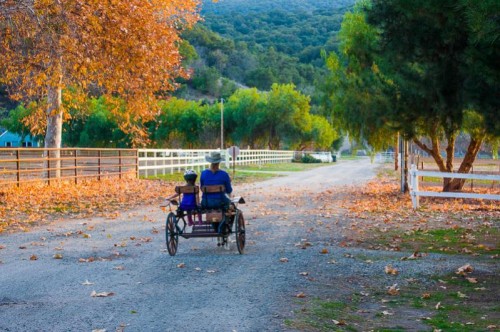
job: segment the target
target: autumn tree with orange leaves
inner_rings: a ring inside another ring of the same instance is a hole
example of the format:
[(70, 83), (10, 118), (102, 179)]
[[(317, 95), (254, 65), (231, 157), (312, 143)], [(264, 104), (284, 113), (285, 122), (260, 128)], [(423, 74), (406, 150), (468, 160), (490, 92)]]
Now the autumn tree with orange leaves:
[(32, 102), (37, 105), (26, 123), (36, 134), (45, 133), (45, 148), (61, 148), (62, 124), (69, 116), (63, 106), (63, 96), (70, 104), (84, 99), (89, 92), (110, 97), (120, 97), (126, 104), (117, 102), (112, 112), (123, 131), (133, 134), (135, 146), (143, 143), (146, 137), (141, 124), (153, 117), (157, 110), (156, 100), (175, 88), (174, 79), (179, 76), (186, 76), (178, 49), (182, 30), (191, 26), (198, 20), (200, 0), (0, 0), (0, 83), (5, 84), (11, 97), (24, 102)]

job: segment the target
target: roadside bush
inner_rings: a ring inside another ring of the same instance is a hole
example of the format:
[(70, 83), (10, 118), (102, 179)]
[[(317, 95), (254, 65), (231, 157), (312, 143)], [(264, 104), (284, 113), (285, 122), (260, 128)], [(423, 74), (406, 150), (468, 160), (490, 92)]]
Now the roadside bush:
[(302, 156), (301, 161), (303, 163), (320, 163), (323, 162), (319, 159), (315, 158), (312, 156), (308, 154), (304, 154), (306, 155)]

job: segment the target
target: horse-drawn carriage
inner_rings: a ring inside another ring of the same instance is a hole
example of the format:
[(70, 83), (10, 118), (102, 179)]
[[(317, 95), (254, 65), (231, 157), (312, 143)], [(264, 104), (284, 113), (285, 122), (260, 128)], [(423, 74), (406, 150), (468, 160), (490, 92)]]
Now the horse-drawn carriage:
[[(246, 203), (242, 197), (232, 198), (230, 204), (220, 203), (212, 204), (211, 200), (202, 201), (202, 204), (192, 210), (187, 211), (181, 208), (178, 201), (171, 199), (166, 201), (168, 204), (163, 207), (168, 207), (170, 211), (166, 220), (166, 243), (169, 254), (173, 257), (177, 252), (179, 236), (186, 239), (193, 238), (218, 238), (218, 246), (223, 246), (229, 249), (230, 237), (235, 234), (237, 248), (239, 253), (243, 255), (245, 244), (245, 224), (242, 211), (238, 209), (238, 204)], [(224, 195), (225, 189), (223, 185), (213, 185), (209, 186), (202, 186), (201, 191), (206, 197), (216, 194)], [(193, 185), (187, 185), (183, 186), (178, 186), (174, 189), (179, 196), (189, 194), (199, 195), (200, 187)], [(189, 225), (186, 220), (190, 214), (189, 221), (194, 220), (193, 225)], [(197, 216), (201, 216), (198, 218), (192, 218)], [(174, 211), (173, 206), (176, 207)]]

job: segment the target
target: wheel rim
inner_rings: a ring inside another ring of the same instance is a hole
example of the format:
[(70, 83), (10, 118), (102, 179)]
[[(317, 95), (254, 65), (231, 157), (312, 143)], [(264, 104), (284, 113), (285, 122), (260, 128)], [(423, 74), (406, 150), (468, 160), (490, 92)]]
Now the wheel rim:
[(243, 254), (244, 250), (246, 237), (245, 232), (245, 224), (243, 214), (240, 212), (238, 212), (236, 218), (236, 241), (238, 250), (240, 254)]
[(174, 213), (170, 213), (167, 218), (166, 225), (166, 241), (167, 249), (170, 255), (173, 256), (176, 254), (178, 245), (178, 233), (176, 227), (176, 218)]

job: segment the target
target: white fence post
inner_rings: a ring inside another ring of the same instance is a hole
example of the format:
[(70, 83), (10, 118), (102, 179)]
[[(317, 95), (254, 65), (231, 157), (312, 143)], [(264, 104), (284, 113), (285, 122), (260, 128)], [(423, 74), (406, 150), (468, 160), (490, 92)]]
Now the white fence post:
[(417, 193), (419, 192), (419, 186), (418, 181), (417, 170), (416, 165), (412, 164), (410, 172), (410, 185), (411, 195), (413, 207), (414, 209), (418, 209), (419, 207), (419, 197)]

